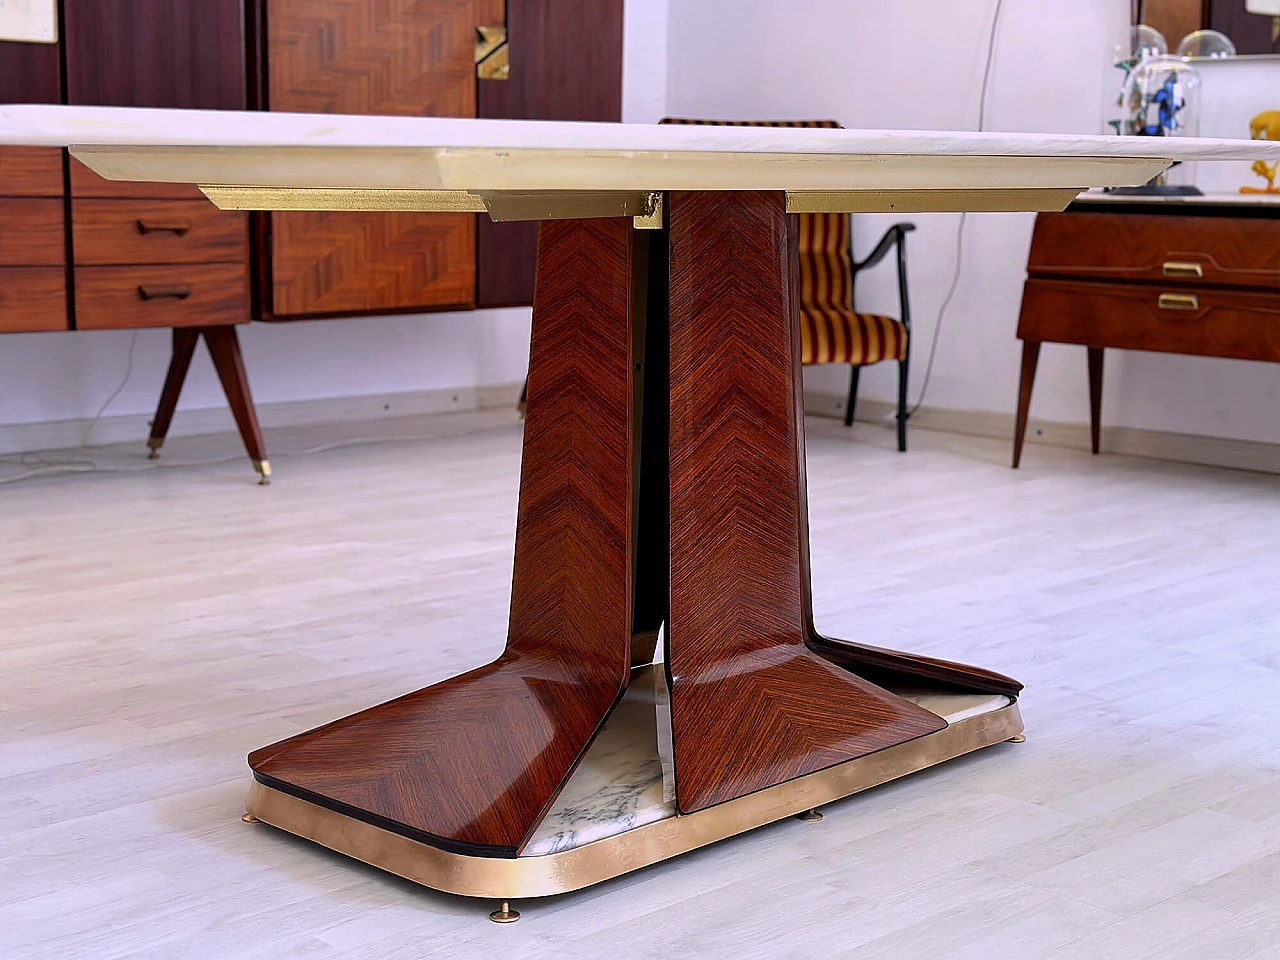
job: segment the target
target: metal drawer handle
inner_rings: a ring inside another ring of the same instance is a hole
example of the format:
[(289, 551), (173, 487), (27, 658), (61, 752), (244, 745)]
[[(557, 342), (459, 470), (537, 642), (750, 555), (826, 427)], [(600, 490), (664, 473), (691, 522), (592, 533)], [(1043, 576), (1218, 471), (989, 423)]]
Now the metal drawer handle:
[(144, 235), (152, 233), (172, 233), (180, 237), (186, 234), (190, 229), (190, 223), (174, 222), (148, 222), (140, 219), (136, 221), (139, 233)]
[(1184, 310), (1193, 311), (1199, 309), (1199, 300), (1197, 295), (1191, 294), (1163, 293), (1159, 296), (1158, 304), (1161, 309), (1172, 310)]
[(144, 301), (163, 299), (171, 299), (186, 300), (191, 294), (191, 286), (179, 284), (168, 286), (138, 286), (139, 296)]
[(1169, 261), (1163, 264), (1163, 275), (1170, 277), (1202, 278), (1204, 274), (1203, 266), (1197, 262)]

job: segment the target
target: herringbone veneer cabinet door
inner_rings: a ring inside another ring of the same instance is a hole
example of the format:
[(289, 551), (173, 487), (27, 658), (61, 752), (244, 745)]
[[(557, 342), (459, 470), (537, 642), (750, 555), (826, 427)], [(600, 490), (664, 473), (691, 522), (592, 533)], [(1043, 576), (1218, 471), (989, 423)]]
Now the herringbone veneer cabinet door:
[[(278, 111), (425, 116), (475, 116), (474, 42), (478, 0), (267, 0), (266, 9), (269, 108)], [(472, 305), (475, 295), (475, 217), (467, 214), (345, 213), (272, 214), (272, 305), (275, 315), (338, 313)]]

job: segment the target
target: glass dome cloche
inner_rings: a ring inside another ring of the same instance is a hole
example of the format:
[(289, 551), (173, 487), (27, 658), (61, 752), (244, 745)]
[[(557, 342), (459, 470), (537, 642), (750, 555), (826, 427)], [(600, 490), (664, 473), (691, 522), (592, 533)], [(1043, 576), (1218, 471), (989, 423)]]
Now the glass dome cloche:
[(1124, 125), (1123, 112), (1124, 99), (1128, 83), (1135, 68), (1140, 64), (1154, 57), (1167, 56), (1169, 52), (1166, 39), (1158, 30), (1145, 24), (1136, 24), (1129, 29), (1127, 42), (1118, 43), (1113, 47), (1111, 59), (1112, 68), (1121, 74), (1106, 110), (1104, 132), (1121, 134)]
[(1179, 44), (1176, 54), (1180, 58), (1208, 58), (1212, 59), (1237, 56), (1237, 48), (1231, 39), (1221, 32), (1210, 29), (1201, 29), (1188, 34)]
[[(1123, 96), (1120, 133), (1130, 136), (1195, 137), (1199, 135), (1201, 108), (1201, 75), (1195, 67), (1177, 56), (1158, 56), (1144, 60), (1131, 71)], [(1141, 191), (1182, 194), (1197, 194), (1201, 192), (1194, 187), (1195, 164), (1180, 163), (1175, 165)]]

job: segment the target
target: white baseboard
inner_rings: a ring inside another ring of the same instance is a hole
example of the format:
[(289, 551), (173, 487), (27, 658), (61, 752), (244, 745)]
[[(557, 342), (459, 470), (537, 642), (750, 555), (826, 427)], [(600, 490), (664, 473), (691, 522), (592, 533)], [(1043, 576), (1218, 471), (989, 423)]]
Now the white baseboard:
[[(260, 404), (256, 405), (262, 429), (346, 422), (359, 422), (419, 415), (515, 407), (522, 385), (517, 383)], [(93, 424), (86, 419), (20, 424), (0, 424), (0, 454), (67, 449), (130, 442), (143, 443), (149, 434), (151, 417), (143, 414), (104, 417)], [(227, 407), (184, 409), (180, 404), (169, 432), (170, 437), (197, 436), (233, 432), (237, 429)]]
[[(1101, 433), (1101, 450), (1107, 453), (1170, 461), (1280, 474), (1280, 445), (1235, 439), (1210, 437), (1116, 426), (1104, 426)], [(911, 417), (911, 424), (924, 429), (1005, 440), (1009, 443), (1011, 456), (1015, 417), (1011, 414), (984, 411), (923, 408)], [(1027, 442), (1083, 450), (1091, 449), (1090, 426), (1080, 423), (1065, 423), (1032, 419), (1028, 425)], [(810, 415), (843, 418), (846, 395), (805, 391), (805, 412)], [(884, 423), (897, 412), (896, 404), (868, 399), (858, 399), (856, 417), (859, 422)]]

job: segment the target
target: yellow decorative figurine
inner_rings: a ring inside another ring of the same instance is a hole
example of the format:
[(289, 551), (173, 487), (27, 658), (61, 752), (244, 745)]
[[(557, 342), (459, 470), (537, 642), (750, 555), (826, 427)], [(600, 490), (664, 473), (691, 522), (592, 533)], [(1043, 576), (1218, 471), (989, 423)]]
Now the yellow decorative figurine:
[[(1259, 140), (1280, 141), (1280, 109), (1261, 113), (1252, 119), (1250, 125), (1252, 139)], [(1280, 194), (1280, 188), (1276, 184), (1277, 174), (1280, 162), (1269, 164), (1259, 159), (1252, 166), (1252, 171), (1266, 180), (1268, 185), (1264, 188), (1246, 186), (1241, 188), (1241, 192), (1247, 194)]]

